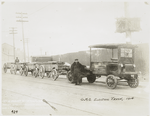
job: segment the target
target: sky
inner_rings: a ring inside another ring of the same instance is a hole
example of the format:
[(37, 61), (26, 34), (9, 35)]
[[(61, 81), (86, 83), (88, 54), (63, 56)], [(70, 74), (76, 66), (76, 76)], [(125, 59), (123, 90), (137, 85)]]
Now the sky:
[[(5, 3), (1, 5), (1, 25), (2, 43), (7, 43), (13, 46), (13, 35), (8, 33), (10, 29), (11, 31), (11, 27), (16, 27), (17, 32), (14, 36), (15, 40), (15, 47), (23, 50), (23, 37), (29, 40), (29, 52), (30, 56), (44, 54), (45, 52), (49, 55), (69, 53), (70, 52), (75, 52), (89, 49), (88, 46), (95, 44), (120, 43), (126, 43), (126, 33), (116, 33), (116, 18), (120, 18), (125, 17), (124, 2), (91, 2), (56, 2), (52, 1), (42, 2), (42, 0), (37, 2), (33, 2), (26, 0), (23, 2), (9, 2), (5, 1)], [(150, 24), (150, 19), (149, 14), (150, 8), (150, 4), (148, 5), (143, 2), (128, 2), (128, 12), (131, 19), (135, 17), (140, 18), (140, 22), (141, 30), (138, 32), (132, 32), (131, 37), (133, 43), (145, 43), (149, 42)], [(24, 19), (29, 22), (23, 22), (23, 27), (21, 22), (15, 22), (19, 19), (15, 17), (22, 16), (18, 12), (28, 13), (23, 15)], [(27, 51), (27, 43), (26, 45), (26, 53)]]

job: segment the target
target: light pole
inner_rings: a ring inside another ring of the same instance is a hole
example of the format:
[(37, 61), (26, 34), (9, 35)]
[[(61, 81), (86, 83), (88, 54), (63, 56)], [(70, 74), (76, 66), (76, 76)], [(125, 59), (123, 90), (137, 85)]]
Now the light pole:
[(9, 31), (12, 31), (8, 34), (13, 34), (13, 47), (14, 57), (14, 61), (15, 59), (15, 41), (14, 34), (18, 34), (14, 31), (18, 31), (13, 29), (15, 29), (15, 27), (11, 27), (12, 30)]
[[(124, 2), (124, 8), (125, 18), (129, 18), (130, 16), (128, 9), (129, 9), (129, 3), (128, 2)], [(131, 38), (131, 31), (127, 30), (129, 31), (126, 31), (126, 42), (128, 43), (132, 43)]]
[(136, 17), (132, 18), (130, 18), (129, 13), (128, 9), (129, 11), (129, 3), (125, 2), (124, 3), (124, 11), (125, 17), (121, 18), (117, 18), (116, 27), (116, 32), (121, 33), (125, 33), (126, 35), (126, 43), (132, 44), (130, 43), (132, 43), (131, 38), (131, 32), (137, 32), (141, 30), (140, 25), (140, 18)]
[(22, 22), (22, 32), (23, 44), (24, 57), (24, 61), (26, 62), (25, 47), (25, 43), (24, 36), (23, 23), (24, 22), (29, 22), (25, 20), (23, 20), (23, 18), (27, 18), (28, 17), (24, 17), (22, 16), (28, 13), (24, 13), (20, 12), (22, 13), (17, 13), (15, 14), (20, 14), (21, 16), (22, 17), (17, 17), (15, 18), (20, 18), (22, 19), (16, 21), (18, 22)]
[(29, 45), (28, 47), (29, 39), (28, 38), (24, 39), (26, 40), (25, 43), (27, 44), (27, 48), (28, 58), (28, 63), (29, 61)]

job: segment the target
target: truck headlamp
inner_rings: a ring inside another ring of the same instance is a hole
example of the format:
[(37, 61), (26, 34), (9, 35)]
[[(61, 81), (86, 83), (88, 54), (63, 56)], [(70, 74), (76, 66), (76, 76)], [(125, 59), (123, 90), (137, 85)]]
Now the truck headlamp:
[(123, 64), (120, 64), (121, 67), (123, 67)]
[(134, 69), (136, 66), (134, 63), (133, 65)]

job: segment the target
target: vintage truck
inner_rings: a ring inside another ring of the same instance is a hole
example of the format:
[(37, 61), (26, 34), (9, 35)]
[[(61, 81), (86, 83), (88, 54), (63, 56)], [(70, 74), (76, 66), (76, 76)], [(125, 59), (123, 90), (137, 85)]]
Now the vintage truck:
[[(138, 74), (135, 69), (136, 67), (134, 63), (134, 56), (135, 48), (137, 47), (136, 45), (128, 44), (101, 44), (97, 45), (93, 45), (89, 46), (90, 50), (90, 68), (85, 70), (84, 77), (87, 77), (87, 79), (89, 83), (93, 83), (96, 79), (96, 77), (106, 76), (106, 84), (108, 88), (113, 89), (117, 87), (118, 81), (122, 80), (126, 80), (126, 81), (131, 88), (136, 88), (139, 84)], [(108, 61), (104, 61), (96, 62), (92, 61), (92, 55), (91, 57), (92, 48), (104, 49), (108, 49), (112, 51), (111, 54), (111, 59)], [(71, 72), (69, 71), (67, 75), (68, 80), (70, 81), (74, 80), (73, 79)]]

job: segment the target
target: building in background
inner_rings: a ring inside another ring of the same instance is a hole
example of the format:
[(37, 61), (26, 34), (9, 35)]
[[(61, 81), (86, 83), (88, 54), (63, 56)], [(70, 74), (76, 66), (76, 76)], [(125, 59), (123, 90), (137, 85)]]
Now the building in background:
[[(13, 46), (6, 43), (3, 43), (2, 46), (2, 64), (6, 63), (7, 62), (14, 62), (14, 55), (13, 50)], [(21, 63), (22, 61), (23, 63), (23, 51), (22, 51), (19, 49), (15, 49), (15, 57), (18, 57)]]
[(14, 47), (8, 44), (4, 43), (3, 45), (2, 43), (2, 64), (4, 64), (6, 62), (14, 62), (13, 48)]

